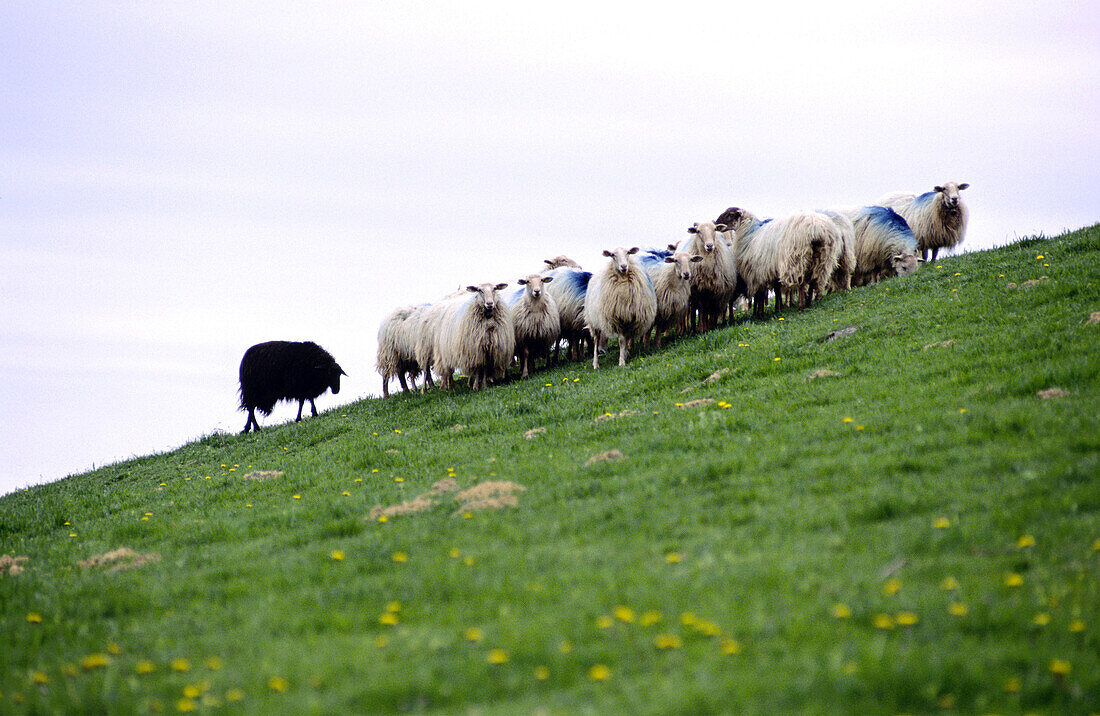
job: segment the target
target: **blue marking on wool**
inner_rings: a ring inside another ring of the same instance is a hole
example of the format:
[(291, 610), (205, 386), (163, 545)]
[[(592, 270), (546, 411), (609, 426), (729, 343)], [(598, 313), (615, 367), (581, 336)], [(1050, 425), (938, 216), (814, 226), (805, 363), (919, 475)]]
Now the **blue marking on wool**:
[(859, 210), (860, 214), (868, 217), (868, 223), (885, 230), (896, 236), (902, 238), (916, 250), (917, 243), (911, 229), (905, 219), (892, 208), (880, 206), (866, 206)]
[(647, 249), (643, 249), (639, 254), (639, 260), (644, 262), (649, 261), (662, 261), (663, 263), (664, 258), (671, 257), (674, 252), (668, 249), (659, 249), (649, 248)]
[(508, 288), (501, 292), (500, 293), (503, 300), (508, 307), (514, 307), (521, 299), (523, 294), (526, 290), (526, 285), (516, 285)]
[(553, 277), (554, 281), (559, 283), (567, 292), (573, 295), (584, 295), (586, 292), (593, 273), (570, 267), (560, 267), (544, 274), (544, 275)]
[(914, 198), (913, 205), (922, 205), (927, 204), (934, 200), (938, 192), (934, 191), (928, 191)]

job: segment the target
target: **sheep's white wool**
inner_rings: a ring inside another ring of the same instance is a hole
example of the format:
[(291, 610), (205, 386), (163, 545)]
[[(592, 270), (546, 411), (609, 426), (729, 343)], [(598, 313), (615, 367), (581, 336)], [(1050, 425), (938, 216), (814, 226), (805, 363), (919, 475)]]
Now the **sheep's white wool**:
[(553, 277), (544, 277), (538, 274), (532, 274), (520, 279), (519, 285), (504, 294), (504, 299), (511, 311), (515, 334), (516, 353), (521, 365), (521, 378), (528, 377), (532, 365), (537, 358), (548, 358), (551, 347), (558, 342), (561, 334), (561, 322), (556, 300), (547, 291), (554, 281)]
[(689, 254), (702, 256), (704, 260), (693, 267), (691, 277), (691, 306), (699, 311), (704, 327), (716, 328), (718, 318), (725, 312), (736, 293), (738, 270), (734, 252), (723, 237), (718, 236), (718, 232), (726, 228), (709, 221), (694, 224), (689, 230), (689, 238), (681, 244), (679, 250)]
[(894, 209), (905, 219), (913, 233), (923, 257), (927, 259), (930, 250), (934, 261), (941, 248), (951, 248), (964, 241), (968, 217), (968, 208), (961, 198), (959, 192), (969, 187), (968, 183), (947, 182), (931, 191), (919, 195), (901, 192), (891, 193), (879, 199), (876, 204)]
[(619, 366), (625, 365), (631, 343), (651, 329), (656, 315), (657, 305), (656, 297), (651, 281), (634, 258), (638, 248), (627, 249), (620, 247), (612, 251), (603, 251), (610, 259), (604, 270), (595, 273), (589, 281), (584, 312), (586, 324), (594, 339), (593, 356), (593, 369), (599, 369), (598, 353), (601, 342), (611, 335), (619, 336), (620, 355)]
[(853, 274), (853, 284), (863, 285), (877, 281), (886, 276), (905, 275), (915, 272), (918, 265), (916, 256), (917, 244), (912, 232), (903, 218), (892, 209), (881, 206), (867, 206), (841, 210), (844, 214), (851, 218), (855, 232), (855, 246), (856, 268)]
[(449, 302), (440, 324), (437, 361), (438, 370), (447, 388), (452, 385), (451, 377), (455, 369), (460, 369), (470, 377), (471, 385), (475, 390), (488, 386), (489, 382), (503, 377), (515, 351), (515, 336), (510, 310), (497, 293), (508, 284), (486, 284), (466, 288), (471, 295)]

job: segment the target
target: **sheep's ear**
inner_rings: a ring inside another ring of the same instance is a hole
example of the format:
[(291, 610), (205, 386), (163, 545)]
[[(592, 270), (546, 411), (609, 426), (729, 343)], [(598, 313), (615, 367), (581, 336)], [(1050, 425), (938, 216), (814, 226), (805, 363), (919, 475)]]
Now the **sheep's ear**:
[(671, 243), (667, 245), (667, 248), (672, 251), (676, 251), (678, 246), (676, 243)]
[(494, 290), (498, 291), (502, 290), (508, 286), (508, 283), (500, 283), (495, 285)]
[(693, 255), (690, 260), (692, 263), (696, 263), (700, 262), (704, 260), (704, 257), (699, 255)]
[(689, 227), (687, 231), (691, 234), (698, 234), (697, 225), (692, 225), (694, 226)]
[(553, 281), (555, 277), (549, 276), (541, 278), (543, 283), (548, 283)]
[(919, 263), (924, 263), (925, 261), (925, 259), (921, 258), (916, 258), (916, 261)]
[(724, 232), (728, 230), (728, 227), (724, 224), (720, 223), (715, 226), (716, 231), (720, 232)]
[(525, 285), (529, 282), (526, 279), (522, 278), (516, 282), (520, 285)]
[(629, 255), (635, 254), (639, 251), (639, 247), (631, 247), (627, 252), (627, 254), (631, 254)]
[(671, 256), (667, 256), (663, 259), (665, 263), (675, 263), (676, 260), (672, 257)]
[(554, 261), (550, 259), (544, 259), (543, 262), (549, 265), (553, 265)]
[(933, 191), (941, 193), (945, 191), (944, 187), (942, 186), (935, 186)]
[(612, 257), (614, 253), (608, 250), (605, 250), (602, 252), (604, 257)]
[(466, 290), (470, 292), (475, 293), (479, 292), (479, 287), (472, 285), (466, 287)]
[(960, 183), (957, 188), (961, 191), (966, 189), (969, 187), (969, 183)]

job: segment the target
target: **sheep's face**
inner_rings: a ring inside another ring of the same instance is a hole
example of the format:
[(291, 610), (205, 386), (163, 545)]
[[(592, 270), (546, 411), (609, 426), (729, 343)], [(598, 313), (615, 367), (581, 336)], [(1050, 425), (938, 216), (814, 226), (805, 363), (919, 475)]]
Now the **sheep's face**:
[(897, 254), (891, 258), (891, 265), (897, 276), (904, 276), (909, 275), (915, 272), (919, 266), (918, 260), (915, 254)]
[(498, 299), (497, 292), (508, 286), (507, 283), (495, 284), (484, 283), (476, 286), (472, 285), (467, 287), (467, 291), (475, 294), (475, 301), (477, 305), (481, 310), (484, 317), (491, 318), (495, 311), (498, 304)]
[(959, 192), (969, 187), (969, 183), (962, 183), (948, 182), (943, 185), (934, 187), (935, 191), (943, 194), (943, 203), (945, 208), (949, 211), (953, 213), (958, 211), (960, 200)]
[(547, 269), (552, 269), (562, 267), (568, 267), (581, 268), (579, 264), (571, 259), (563, 255), (560, 255), (551, 259), (545, 259), (544, 261), (547, 265)]
[(543, 284), (553, 281), (553, 277), (544, 277), (538, 274), (532, 274), (518, 280), (518, 284), (525, 286), (528, 296), (533, 300), (537, 300), (541, 297), (543, 290)]
[(711, 253), (715, 250), (715, 246), (717, 238), (717, 232), (723, 232), (727, 230), (726, 224), (717, 224), (708, 221), (708, 222), (697, 223), (688, 229), (688, 233), (697, 235), (702, 245), (702, 249), (707, 253)]
[(622, 247), (618, 247), (612, 251), (607, 249), (602, 252), (604, 256), (611, 258), (611, 265), (621, 276), (625, 276), (631, 268), (632, 260), (630, 256), (638, 252), (638, 247), (633, 247), (629, 249)]
[(340, 389), (340, 377), (346, 374), (340, 366), (337, 364), (331, 368), (329, 388), (334, 395), (339, 393)]
[(677, 266), (675, 270), (677, 277), (684, 281), (690, 280), (691, 276), (691, 264), (703, 261), (702, 256), (688, 254), (685, 252), (675, 252), (673, 255), (664, 259), (665, 263), (673, 263)]

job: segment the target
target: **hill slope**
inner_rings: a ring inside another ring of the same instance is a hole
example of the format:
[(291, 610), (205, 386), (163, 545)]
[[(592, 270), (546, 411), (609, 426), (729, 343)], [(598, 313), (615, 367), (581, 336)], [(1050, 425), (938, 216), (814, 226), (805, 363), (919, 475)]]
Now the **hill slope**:
[[(830, 297), (805, 312), (734, 325), (594, 373), (582, 362), (474, 394), (464, 390), (372, 400), (249, 436), (213, 435), (171, 453), (134, 460), (0, 498), (0, 635), (0, 711), (94, 711), (359, 712), (437, 710), (616, 712), (1029, 710), (1097, 711), (1100, 696), (1100, 324), (1100, 227), (942, 260), (908, 277)], [(480, 485), (482, 495), (458, 495), (456, 490)]]

